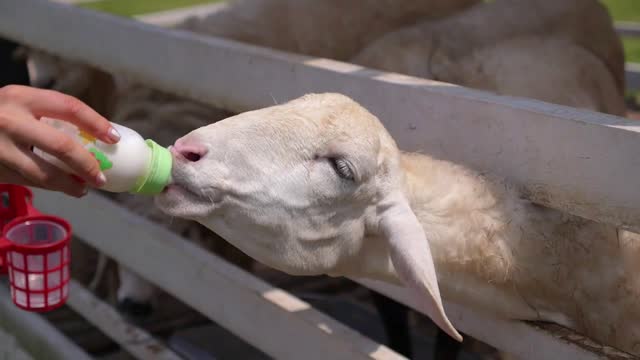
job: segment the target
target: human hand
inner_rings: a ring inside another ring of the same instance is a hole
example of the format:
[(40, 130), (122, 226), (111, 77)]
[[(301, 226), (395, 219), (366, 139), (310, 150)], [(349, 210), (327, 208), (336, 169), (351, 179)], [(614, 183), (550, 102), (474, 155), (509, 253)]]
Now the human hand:
[[(39, 89), (26, 86), (10, 85), (0, 88), (0, 183), (10, 183), (36, 187), (63, 192), (71, 196), (80, 197), (87, 193), (87, 184), (102, 187), (106, 179), (93, 155), (67, 135), (38, 120), (42, 117), (50, 117), (70, 122), (106, 143), (111, 144), (118, 142), (121, 137), (107, 120), (81, 101), (75, 98), (55, 91)], [(70, 168), (76, 175), (71, 175), (47, 162), (32, 152), (31, 147), (36, 147), (58, 158)]]

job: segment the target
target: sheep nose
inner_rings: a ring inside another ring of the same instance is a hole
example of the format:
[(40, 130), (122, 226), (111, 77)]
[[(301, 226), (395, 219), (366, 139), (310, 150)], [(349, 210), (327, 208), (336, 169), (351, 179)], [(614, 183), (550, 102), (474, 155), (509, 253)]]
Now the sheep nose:
[(196, 162), (203, 158), (207, 154), (208, 150), (205, 146), (198, 144), (193, 143), (179, 138), (171, 148), (171, 151), (174, 157), (181, 157), (191, 162)]

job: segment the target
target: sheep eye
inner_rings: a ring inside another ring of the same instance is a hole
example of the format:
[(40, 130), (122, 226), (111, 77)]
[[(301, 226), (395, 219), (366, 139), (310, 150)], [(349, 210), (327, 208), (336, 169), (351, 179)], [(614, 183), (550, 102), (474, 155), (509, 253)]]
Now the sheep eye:
[(339, 158), (329, 158), (330, 163), (338, 175), (343, 179), (353, 181), (354, 179), (354, 174), (349, 164), (345, 159)]

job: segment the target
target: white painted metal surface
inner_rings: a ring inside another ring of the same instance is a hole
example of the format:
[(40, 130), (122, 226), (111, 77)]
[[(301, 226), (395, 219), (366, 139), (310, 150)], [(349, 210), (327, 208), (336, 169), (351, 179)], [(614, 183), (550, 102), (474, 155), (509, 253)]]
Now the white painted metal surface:
[(213, 4), (208, 4), (193, 6), (190, 7), (159, 12), (136, 16), (136, 19), (143, 22), (166, 27), (172, 26), (190, 17), (203, 17), (220, 10), (228, 5), (225, 3), (215, 3)]
[(626, 63), (625, 65), (626, 81), (626, 85), (627, 89), (636, 90), (640, 90), (640, 63)]
[(621, 36), (632, 37), (640, 37), (640, 23), (636, 22), (617, 21), (619, 22), (615, 22), (615, 26), (616, 30)]
[[(351, 96), (379, 116), (404, 150), (419, 150), (504, 176), (525, 187), (529, 198), (539, 203), (619, 226), (640, 230), (640, 194), (633, 179), (640, 178), (640, 124), (626, 119), (529, 100), (496, 96), (447, 84), (369, 70), (349, 64), (288, 54), (222, 40), (173, 31), (133, 21), (40, 0), (0, 1), (0, 35), (78, 60), (82, 60), (109, 71), (131, 73), (151, 86), (204, 101), (236, 112), (271, 105), (274, 99), (281, 102), (312, 92), (337, 91)], [(44, 24), (57, 31), (43, 31), (32, 23)]]
[(96, 297), (79, 283), (72, 279), (67, 305), (95, 326), (121, 346), (122, 348), (137, 359), (162, 360), (181, 360), (181, 358), (161, 342), (156, 339), (150, 334), (144, 330), (128, 323), (116, 310)]
[[(89, 355), (69, 340), (54, 327), (39, 315), (21, 310), (12, 303), (7, 281), (0, 281), (0, 328), (8, 333), (18, 341), (23, 349), (28, 349), (29, 355), (36, 359), (59, 360), (88, 360), (92, 358)], [(2, 351), (0, 348), (0, 355)]]
[[(528, 323), (499, 319), (494, 316), (485, 314), (451, 303), (446, 303), (445, 308), (450, 319), (457, 328), (499, 349), (504, 350), (514, 355), (519, 359), (570, 359), (591, 360), (600, 359), (619, 360), (634, 359), (635, 357), (612, 348), (598, 344), (568, 329), (562, 329), (557, 326), (549, 326), (545, 327)], [(399, 302), (415, 309), (421, 309), (408, 290), (402, 287), (388, 284), (378, 281), (353, 279), (361, 284), (388, 296)]]
[(33, 360), (33, 358), (24, 350), (13, 336), (5, 330), (0, 327), (0, 360)]
[(262, 351), (277, 359), (333, 360), (346, 359), (374, 359), (387, 360), (404, 358), (388, 348), (365, 337), (314, 309), (310, 305), (291, 295), (264, 282), (153, 223), (124, 209), (99, 195), (91, 193), (81, 201), (59, 194), (35, 189), (35, 204), (42, 212), (55, 214), (71, 221), (75, 234), (97, 249), (184, 302)]

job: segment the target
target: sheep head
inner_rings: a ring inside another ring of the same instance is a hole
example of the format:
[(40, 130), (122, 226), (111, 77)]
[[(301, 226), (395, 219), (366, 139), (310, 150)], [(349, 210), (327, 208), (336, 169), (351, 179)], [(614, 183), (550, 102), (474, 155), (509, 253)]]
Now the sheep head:
[(378, 278), (375, 272), (384, 267), (418, 295), (428, 314), (438, 325), (456, 339), (462, 338), (448, 320), (443, 309), (433, 262), (426, 235), (411, 208), (403, 190), (405, 181), (400, 165), (400, 154), (393, 140), (376, 117), (347, 97), (337, 94), (311, 94), (282, 105), (244, 113), (198, 129), (178, 140), (171, 150), (174, 155), (173, 182), (156, 200), (156, 204), (169, 215), (196, 220), (215, 232), (253, 258), (277, 269), (295, 275), (328, 274), (334, 276), (344, 276)]

